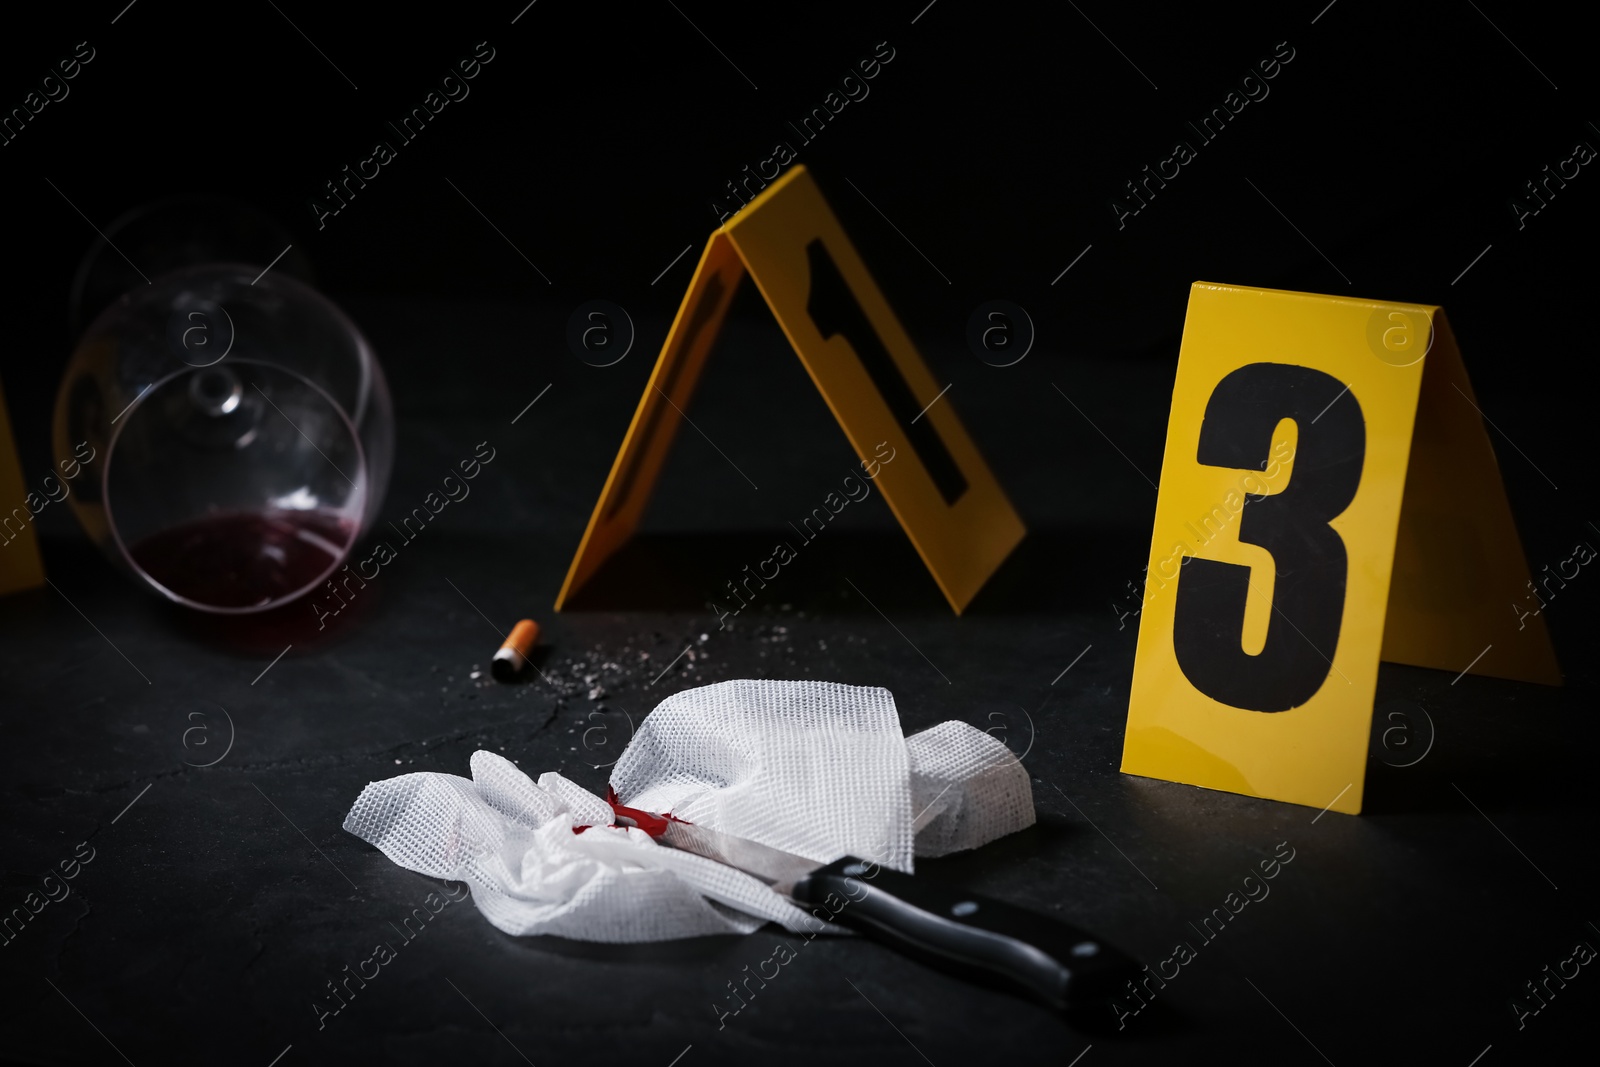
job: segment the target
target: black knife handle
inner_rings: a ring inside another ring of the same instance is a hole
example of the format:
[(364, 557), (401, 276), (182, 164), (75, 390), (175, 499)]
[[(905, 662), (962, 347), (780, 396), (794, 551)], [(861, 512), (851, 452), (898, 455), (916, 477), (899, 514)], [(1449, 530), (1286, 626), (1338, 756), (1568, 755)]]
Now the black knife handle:
[(902, 952), (969, 978), (998, 979), (1061, 1009), (1118, 995), (1126, 982), (1141, 975), (1140, 963), (1097, 937), (1053, 918), (948, 886), (944, 886), (847, 856), (815, 871), (796, 883), (791, 896), (818, 918), (838, 922)]

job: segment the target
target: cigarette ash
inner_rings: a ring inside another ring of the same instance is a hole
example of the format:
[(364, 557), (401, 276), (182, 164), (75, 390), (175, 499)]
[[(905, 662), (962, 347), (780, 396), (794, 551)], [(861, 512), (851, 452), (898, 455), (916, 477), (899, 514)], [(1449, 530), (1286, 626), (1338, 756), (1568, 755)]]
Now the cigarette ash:
[[(522, 766), (559, 770), (585, 785), (592, 776), (601, 784), (642, 719), (658, 702), (681, 689), (742, 677), (792, 678), (837, 676), (837, 657), (869, 642), (783, 603), (716, 629), (692, 618), (662, 629), (616, 629), (618, 641), (598, 641), (578, 651), (571, 640), (558, 640), (537, 650), (532, 662), (512, 684), (495, 680), (484, 661), (448, 672), (434, 665), (442, 706), (461, 709), (460, 701), (481, 699), (484, 712), (525, 699), (549, 712), (530, 735), (527, 720), (476, 729), (458, 742), (501, 752)], [(558, 723), (566, 724), (565, 734), (545, 732)]]

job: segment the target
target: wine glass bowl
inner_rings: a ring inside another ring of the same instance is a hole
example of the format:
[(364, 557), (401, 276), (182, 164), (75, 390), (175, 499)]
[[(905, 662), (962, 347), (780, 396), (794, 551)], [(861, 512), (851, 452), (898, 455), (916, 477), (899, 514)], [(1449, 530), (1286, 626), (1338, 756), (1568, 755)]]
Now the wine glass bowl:
[(384, 376), (360, 331), (333, 303), (292, 278), (240, 264), (205, 264), (174, 272), (126, 292), (90, 325), (72, 356), (57, 399), (53, 448), (61, 458), (85, 441), (100, 457), (97, 484), (70, 498), (83, 526), (110, 557), (152, 588), (175, 602), (208, 612), (236, 614), (268, 610), (308, 593), (337, 569), (377, 515), (393, 459), (393, 412)]

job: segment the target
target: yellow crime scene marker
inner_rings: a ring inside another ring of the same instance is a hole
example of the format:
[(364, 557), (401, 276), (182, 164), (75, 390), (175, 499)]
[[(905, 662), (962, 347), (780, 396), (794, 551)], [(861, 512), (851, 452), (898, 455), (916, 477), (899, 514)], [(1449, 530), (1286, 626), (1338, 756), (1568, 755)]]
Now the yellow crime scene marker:
[(1191, 290), (1171, 408), (1139, 632), (1122, 765), (1123, 772), (1345, 812), (1360, 812), (1379, 660), (1549, 684), (1562, 680), (1542, 616), (1513, 629), (1507, 605), (1522, 602), (1530, 577), (1494, 454), (1453, 336), (1441, 308), (1195, 282)]
[(27, 490), (17, 453), (3, 390), (0, 388), (0, 596), (44, 585), (46, 581), (33, 522), (34, 509), (29, 504), (40, 498)]
[(857, 454), (865, 461), (882, 441), (892, 446), (898, 459), (878, 474), (876, 484), (954, 610), (959, 614), (1022, 538), (1026, 528), (959, 420), (948, 396), (934, 404), (942, 392), (805, 168), (795, 166), (710, 237), (555, 603), (558, 611), (634, 533), (741, 277), (748, 272)]

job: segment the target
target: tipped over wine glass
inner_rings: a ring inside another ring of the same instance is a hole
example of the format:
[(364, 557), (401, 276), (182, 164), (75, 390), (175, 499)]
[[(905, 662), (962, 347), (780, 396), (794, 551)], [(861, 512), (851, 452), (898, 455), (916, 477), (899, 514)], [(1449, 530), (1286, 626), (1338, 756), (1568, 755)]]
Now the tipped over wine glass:
[[(108, 230), (104, 246), (161, 250), (164, 234), (181, 234), (180, 266), (132, 286), (95, 316), (78, 341), (58, 394), (53, 427), (54, 454), (67, 458), (85, 441), (94, 451), (90, 484), (71, 498), (79, 520), (97, 545), (138, 580), (178, 604), (214, 614), (245, 614), (277, 608), (317, 588), (338, 568), (377, 515), (392, 463), (394, 431), (392, 404), (381, 368), (361, 332), (332, 302), (270, 261), (288, 242), (271, 222), (242, 206), (175, 201), (133, 213)], [(129, 265), (98, 244), (81, 271), (76, 293), (95, 290), (83, 277), (120, 277)], [(197, 216), (221, 218), (212, 238), (195, 235)], [(94, 309), (74, 307), (74, 317), (87, 317)]]

